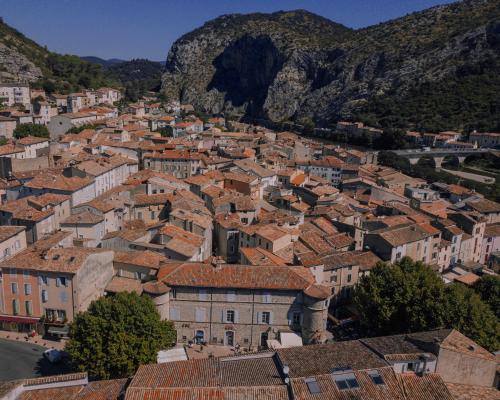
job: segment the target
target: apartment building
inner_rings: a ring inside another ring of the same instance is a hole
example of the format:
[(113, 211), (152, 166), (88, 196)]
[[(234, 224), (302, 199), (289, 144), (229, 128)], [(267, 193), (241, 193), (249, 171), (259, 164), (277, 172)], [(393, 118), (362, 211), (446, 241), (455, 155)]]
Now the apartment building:
[(2, 116), (0, 114), (0, 137), (3, 137), (8, 139), (12, 139), (13, 137), (13, 133), (17, 125), (16, 119), (8, 117)]
[(153, 170), (170, 174), (177, 178), (182, 179), (187, 178), (198, 173), (202, 163), (202, 159), (200, 155), (196, 153), (191, 153), (187, 151), (173, 150), (168, 150), (161, 152), (144, 153), (143, 162), (145, 167)]
[(116, 157), (111, 159), (102, 158), (97, 160), (90, 160), (84, 161), (72, 168), (72, 172), (75, 176), (88, 177), (92, 178), (94, 180), (95, 192), (96, 197), (122, 184), (129, 176), (130, 172), (126, 160), (120, 157)]
[(465, 212), (449, 213), (447, 218), (456, 223), (459, 228), (466, 233), (462, 236), (459, 258), (460, 262), (464, 264), (470, 262), (476, 263), (480, 262), (482, 247), (482, 242), (486, 226), (486, 217), (479, 213), (474, 211), (470, 212)]
[(23, 226), (12, 226), (0, 225), (0, 262), (9, 258), (22, 251), (27, 248), (26, 232), (26, 228)]
[(371, 250), (384, 261), (389, 261), (392, 263), (399, 261), (404, 257), (410, 257), (416, 261), (421, 261), (430, 265), (437, 264), (438, 260), (438, 248), (441, 239), (441, 235), (439, 230), (427, 224), (404, 224), (403, 226), (399, 225), (389, 227), (373, 231), (364, 235), (364, 248)]
[(469, 138), (470, 143), (476, 144), (480, 147), (485, 148), (498, 148), (500, 145), (500, 133), (483, 133), (473, 131), (475, 132), (470, 133)]
[[(60, 233), (54, 238), (39, 242), (35, 245), (2, 262), (0, 266), (2, 273), (2, 308), (0, 312), (0, 321), (4, 328), (22, 331), (28, 331), (35, 328), (40, 331), (58, 335), (67, 334), (68, 330), (67, 323), (72, 321), (77, 312), (85, 311), (92, 301), (104, 294), (104, 288), (113, 276), (113, 252), (104, 250), (71, 247), (61, 248), (57, 247), (61, 238), (66, 237), (67, 233)], [(40, 326), (40, 320), (44, 316), (44, 326)]]
[(54, 232), (60, 228), (60, 222), (70, 215), (70, 200), (69, 196), (47, 193), (37, 196), (29, 196), (8, 202), (0, 206), (0, 223), (4, 225), (25, 226), (27, 242), (31, 244), (42, 238), (46, 235)]
[(29, 85), (20, 83), (0, 83), (0, 104), (3, 104), (9, 107), (19, 104), (23, 106), (29, 110), (31, 101), (30, 90)]
[(93, 178), (87, 177), (81, 177), (75, 176), (71, 177), (67, 177), (61, 174), (56, 174), (49, 173), (45, 174), (39, 174), (24, 185), (24, 195), (40, 195), (45, 193), (60, 194), (70, 196), (71, 202), (71, 207), (93, 200), (96, 196), (95, 183)]
[(168, 299), (163, 299), (160, 312), (174, 322), (179, 342), (195, 341), (230, 346), (238, 345), (252, 349), (267, 347), (267, 341), (277, 338), (279, 332), (293, 330), (301, 334), (305, 343), (322, 342), (325, 338), (326, 318), (331, 291), (329, 287), (315, 284), (313, 277), (305, 267), (257, 266), (223, 264), (215, 262), (201, 263), (166, 264), (160, 268), (157, 278), (166, 285), (164, 296), (168, 291)]
[(340, 185), (342, 174), (342, 170), (344, 163), (339, 159), (333, 156), (326, 156), (321, 159), (317, 160), (299, 160), (295, 161), (295, 167), (309, 174), (318, 176), (326, 180), (333, 185), (336, 186)]

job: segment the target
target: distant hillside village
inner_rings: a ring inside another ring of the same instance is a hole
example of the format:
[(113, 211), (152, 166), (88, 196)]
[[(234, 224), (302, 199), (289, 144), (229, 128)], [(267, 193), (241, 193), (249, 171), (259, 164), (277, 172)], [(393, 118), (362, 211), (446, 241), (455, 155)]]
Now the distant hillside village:
[[(362, 339), (351, 335), (338, 342), (334, 334), (360, 317), (352, 303), (354, 287), (380, 262), (397, 263), (407, 258), (428, 264), (444, 284), (470, 287), (484, 276), (496, 276), (500, 271), (500, 204), (463, 185), (427, 181), (379, 163), (379, 151), (339, 144), (287, 131), (278, 131), (195, 111), (191, 105), (167, 102), (151, 94), (134, 103), (124, 102), (118, 89), (102, 88), (63, 95), (46, 93), (22, 84), (0, 84), (0, 239), (0, 331), (35, 332), (64, 340), (69, 334), (69, 324), (97, 298), (130, 291), (152, 299), (161, 319), (173, 321), (183, 361), (144, 365), (129, 379), (90, 382), (86, 373), (0, 383), (0, 398), (207, 399), (498, 399), (498, 357), (455, 329), (446, 329)], [(396, 153), (413, 165), (422, 157), (433, 158), (438, 169), (445, 158), (456, 158), (459, 164), (472, 155), (498, 156), (500, 133), (405, 133), (409, 148)], [(334, 134), (352, 137), (381, 137), (385, 132), (356, 122), (338, 122)], [(221, 349), (224, 356), (193, 359), (184, 354), (197, 344)]]

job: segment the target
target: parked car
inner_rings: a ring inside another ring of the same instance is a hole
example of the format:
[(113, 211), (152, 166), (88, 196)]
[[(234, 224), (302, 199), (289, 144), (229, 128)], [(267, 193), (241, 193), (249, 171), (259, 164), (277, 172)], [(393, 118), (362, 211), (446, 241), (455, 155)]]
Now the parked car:
[(43, 355), (48, 361), (52, 363), (56, 363), (60, 361), (62, 358), (62, 352), (56, 349), (49, 349), (45, 351), (44, 351)]

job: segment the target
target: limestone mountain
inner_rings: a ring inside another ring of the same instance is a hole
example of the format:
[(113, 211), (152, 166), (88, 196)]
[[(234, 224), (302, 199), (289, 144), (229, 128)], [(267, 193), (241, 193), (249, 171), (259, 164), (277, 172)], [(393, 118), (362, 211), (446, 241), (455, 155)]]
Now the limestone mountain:
[(63, 55), (50, 51), (46, 48), (39, 45), (34, 41), (28, 38), (23, 34), (5, 23), (0, 18), (0, 82), (21, 82), (30, 83), (32, 87), (42, 87), (49, 92), (56, 91), (66, 93), (72, 91), (77, 91), (83, 88), (97, 87), (113, 83), (105, 77), (101, 65), (83, 60), (79, 56), (69, 55)]
[(215, 19), (178, 39), (169, 52), (162, 81), (162, 91), (169, 98), (178, 99), (203, 111), (236, 114), (275, 121), (302, 121), (312, 119), (319, 125), (326, 126), (341, 118), (361, 118), (376, 125), (416, 127), (420, 129), (465, 128), (467, 124), (481, 123), (500, 128), (500, 101), (497, 96), (500, 89), (500, 0), (466, 0), (452, 4), (436, 7), (363, 29), (353, 30), (303, 10), (269, 14), (227, 15)]

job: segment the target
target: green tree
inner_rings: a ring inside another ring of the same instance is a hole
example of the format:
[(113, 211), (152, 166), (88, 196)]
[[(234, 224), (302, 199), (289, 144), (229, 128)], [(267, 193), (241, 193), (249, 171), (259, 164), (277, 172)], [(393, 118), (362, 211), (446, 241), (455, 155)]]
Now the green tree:
[(176, 334), (173, 325), (170, 321), (162, 321), (152, 301), (147, 297), (141, 297), (134, 293), (120, 293), (112, 297), (102, 297), (92, 303), (87, 311), (77, 315), (70, 329), (70, 339), (66, 346), (66, 350), (69, 354), (72, 365), (76, 370), (88, 372), (91, 377), (101, 379), (127, 377), (133, 374), (140, 365), (155, 362), (158, 350), (169, 348), (175, 340)]
[(95, 128), (99, 126), (99, 124), (82, 124), (84, 125), (76, 126), (72, 127), (67, 133), (79, 133), (87, 129), (97, 129)]
[(493, 352), (500, 349), (500, 324), (498, 319), (488, 305), (481, 300), (480, 296), (471, 289), (461, 284), (453, 284), (446, 288), (447, 293), (445, 326), (454, 328), (470, 338), (483, 347)]
[(8, 140), (6, 138), (2, 137), (0, 137), (0, 146), (2, 146), (8, 143)]
[(439, 277), (427, 266), (419, 262), (415, 263), (409, 258), (403, 258), (399, 263), (393, 264), (380, 263), (370, 271), (369, 275), (363, 277), (355, 290), (354, 300), (360, 313), (362, 326), (368, 334), (380, 335), (419, 331), (435, 328), (443, 325), (445, 309), (444, 305), (445, 295), (444, 285)]
[(497, 351), (500, 347), (500, 327), (498, 318), (473, 290), (462, 285), (457, 284), (446, 286), (438, 275), (429, 267), (419, 262), (415, 262), (406, 257), (401, 261), (395, 264), (380, 263), (361, 279), (355, 290), (354, 300), (360, 314), (361, 325), (367, 335), (386, 335), (419, 331), (445, 327), (456, 329), (490, 351)]
[(500, 318), (500, 276), (485, 275), (474, 284), (473, 288), (479, 295), (484, 302), (489, 305), (491, 309), (495, 314), (497, 318)]
[(48, 130), (45, 125), (31, 124), (19, 124), (15, 129), (13, 133), (14, 137), (18, 139), (28, 136), (32, 136), (45, 138), (49, 138), (50, 135)]

